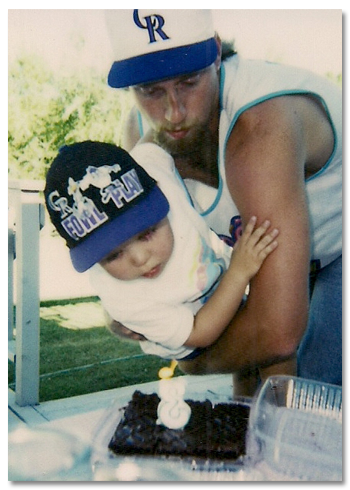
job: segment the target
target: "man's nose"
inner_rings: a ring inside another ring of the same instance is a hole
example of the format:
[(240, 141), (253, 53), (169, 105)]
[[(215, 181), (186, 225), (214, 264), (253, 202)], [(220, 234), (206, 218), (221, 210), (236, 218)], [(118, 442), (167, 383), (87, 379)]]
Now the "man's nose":
[(175, 88), (174, 90), (168, 91), (166, 101), (165, 119), (169, 122), (173, 124), (178, 124), (182, 122), (185, 118), (186, 114), (186, 110), (184, 102), (182, 97)]

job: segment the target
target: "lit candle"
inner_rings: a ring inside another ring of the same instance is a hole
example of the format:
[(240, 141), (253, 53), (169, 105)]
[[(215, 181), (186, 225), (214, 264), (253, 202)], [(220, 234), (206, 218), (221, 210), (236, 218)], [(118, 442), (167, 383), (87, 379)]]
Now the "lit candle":
[(184, 401), (185, 387), (185, 379), (180, 377), (173, 379), (171, 377), (178, 362), (173, 360), (171, 366), (163, 368), (159, 371), (159, 375), (161, 378), (159, 382), (159, 395), (161, 400), (158, 406), (157, 414), (158, 416), (157, 424), (162, 424), (171, 429), (181, 429), (187, 425), (191, 415), (191, 409), (188, 404)]

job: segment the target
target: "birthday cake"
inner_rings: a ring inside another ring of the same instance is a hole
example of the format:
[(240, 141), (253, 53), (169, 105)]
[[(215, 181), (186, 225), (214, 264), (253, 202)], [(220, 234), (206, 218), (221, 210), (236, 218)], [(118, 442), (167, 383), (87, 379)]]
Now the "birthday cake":
[(208, 400), (203, 401), (185, 400), (191, 409), (191, 415), (187, 424), (182, 429), (170, 429), (159, 422), (157, 412), (160, 401), (158, 394), (144, 394), (139, 391), (135, 391), (132, 398), (124, 409), (123, 415), (108, 445), (109, 450), (116, 455), (173, 456), (184, 458), (198, 458), (208, 460), (233, 461), (245, 455), (245, 443), (249, 413), (249, 407), (245, 405), (236, 403), (220, 403), (214, 404)]

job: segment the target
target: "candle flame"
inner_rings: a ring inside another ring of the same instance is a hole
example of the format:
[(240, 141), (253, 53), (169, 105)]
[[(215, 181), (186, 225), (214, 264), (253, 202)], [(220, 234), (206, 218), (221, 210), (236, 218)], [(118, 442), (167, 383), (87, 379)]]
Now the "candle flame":
[(172, 360), (170, 366), (168, 367), (164, 367), (159, 370), (158, 375), (160, 379), (170, 379), (174, 374), (175, 369), (178, 363), (178, 361), (174, 360)]

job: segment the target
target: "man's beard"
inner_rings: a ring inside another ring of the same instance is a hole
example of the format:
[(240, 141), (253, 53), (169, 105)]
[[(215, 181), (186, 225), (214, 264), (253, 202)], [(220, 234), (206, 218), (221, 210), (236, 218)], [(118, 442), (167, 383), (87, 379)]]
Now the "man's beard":
[(154, 141), (160, 146), (174, 157), (179, 157), (183, 158), (190, 157), (194, 154), (200, 155), (211, 140), (211, 135), (207, 126), (203, 124), (204, 125), (197, 126), (195, 131), (189, 136), (179, 140), (171, 139), (164, 131), (154, 132)]

